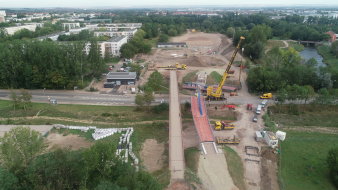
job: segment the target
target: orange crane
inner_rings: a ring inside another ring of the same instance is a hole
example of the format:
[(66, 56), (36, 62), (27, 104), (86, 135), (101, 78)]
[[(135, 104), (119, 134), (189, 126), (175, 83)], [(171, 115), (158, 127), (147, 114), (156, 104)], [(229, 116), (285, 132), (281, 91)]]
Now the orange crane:
[(212, 99), (219, 100), (225, 99), (225, 96), (222, 90), (222, 88), (226, 80), (229, 73), (231, 67), (233, 63), (238, 51), (239, 51), (241, 43), (245, 38), (246, 37), (241, 36), (236, 48), (225, 71), (221, 80), (216, 89), (212, 86), (208, 86), (207, 91), (207, 98), (208, 100)]

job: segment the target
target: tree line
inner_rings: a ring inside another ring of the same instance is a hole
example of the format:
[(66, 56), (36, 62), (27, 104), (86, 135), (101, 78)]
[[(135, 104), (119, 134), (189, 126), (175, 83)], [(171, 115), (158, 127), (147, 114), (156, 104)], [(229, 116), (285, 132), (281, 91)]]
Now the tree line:
[(109, 190), (107, 189), (122, 190), (132, 189), (145, 190), (151, 189), (156, 190), (162, 188), (160, 184), (148, 173), (142, 170), (137, 171), (135, 167), (123, 162), (115, 156), (116, 146), (112, 141), (99, 141), (89, 148), (75, 151), (68, 149), (47, 150), (48, 146), (39, 132), (31, 130), (25, 127), (17, 127), (6, 133), (0, 140), (0, 185), (1, 189), (6, 190), (33, 189), (41, 190), (46, 189), (56, 190), (65, 189), (65, 190), (80, 189)]
[(92, 48), (87, 56), (84, 52), (84, 43), (79, 42), (65, 43), (56, 43), (48, 41), (15, 40), (14, 40), (0, 43), (0, 62), (0, 88), (21, 88), (34, 89), (38, 88), (57, 89), (71, 89), (75, 86), (82, 87), (82, 79), (95, 77), (99, 77), (104, 69), (104, 63), (97, 46), (97, 42), (93, 41), (91, 43)]

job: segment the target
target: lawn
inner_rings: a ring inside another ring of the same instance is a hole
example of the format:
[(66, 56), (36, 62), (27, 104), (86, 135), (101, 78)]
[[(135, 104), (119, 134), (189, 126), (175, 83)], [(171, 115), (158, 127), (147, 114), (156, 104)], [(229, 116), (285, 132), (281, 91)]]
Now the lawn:
[(188, 82), (196, 82), (197, 78), (197, 75), (196, 75), (198, 71), (192, 71), (188, 73), (184, 76), (182, 81), (183, 83)]
[(39, 116), (58, 117), (77, 119), (80, 120), (110, 122), (116, 123), (121, 122), (138, 122), (142, 121), (167, 120), (169, 116), (167, 111), (160, 114), (156, 114), (148, 110), (144, 111), (135, 111), (136, 107), (128, 106), (107, 106), (85, 105), (68, 105), (64, 104), (56, 105), (52, 105), (44, 103), (32, 103), (32, 107), (26, 111), (21, 109), (14, 110), (11, 105), (11, 101), (0, 100), (0, 118), (24, 117), (35, 116), (38, 114)]
[[(306, 105), (293, 105), (291, 108), (290, 105), (284, 105), (274, 106), (267, 108), (272, 112), (269, 115), (272, 120), (287, 127), (300, 126), (306, 126), (329, 127), (338, 127), (338, 105), (332, 105), (331, 106), (325, 105), (315, 105), (310, 104)], [(293, 110), (296, 109), (296, 114), (290, 114), (295, 111)]]
[(317, 133), (287, 131), (287, 136), (285, 141), (281, 143), (281, 159), (279, 169), (281, 173), (280, 174), (281, 190), (334, 190), (336, 189), (329, 180), (328, 169), (326, 162), (326, 157), (329, 149), (338, 146), (338, 135), (334, 135)]
[(288, 43), (290, 48), (291, 46), (293, 48), (297, 51), (300, 52), (304, 50), (304, 46), (303, 45), (298, 43), (299, 42), (293, 42), (289, 41)]
[(222, 75), (215, 71), (214, 71), (210, 73), (207, 78), (207, 82), (205, 82), (209, 85), (218, 84), (222, 78)]
[(201, 180), (199, 178), (197, 174), (200, 155), (200, 151), (195, 147), (191, 147), (184, 150), (185, 164), (186, 164), (185, 177), (186, 181), (190, 183), (193, 187), (195, 187), (194, 183), (199, 184), (201, 184)]
[(224, 146), (224, 150), (227, 163), (229, 172), (233, 180), (235, 185), (241, 190), (245, 190), (246, 188), (244, 180), (244, 170), (243, 165), (239, 156), (233, 149), (227, 146)]
[(267, 50), (269, 50), (275, 47), (284, 47), (284, 45), (283, 41), (277, 40), (268, 40), (266, 45), (265, 48)]

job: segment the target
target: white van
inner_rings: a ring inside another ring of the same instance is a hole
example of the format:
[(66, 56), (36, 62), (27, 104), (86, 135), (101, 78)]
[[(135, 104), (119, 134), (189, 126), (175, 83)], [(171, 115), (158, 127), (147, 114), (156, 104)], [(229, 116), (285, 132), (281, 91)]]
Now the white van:
[(256, 114), (260, 114), (262, 109), (262, 105), (258, 105), (258, 106), (256, 110)]
[(268, 100), (264, 100), (261, 102), (261, 106), (264, 108), (268, 102)]

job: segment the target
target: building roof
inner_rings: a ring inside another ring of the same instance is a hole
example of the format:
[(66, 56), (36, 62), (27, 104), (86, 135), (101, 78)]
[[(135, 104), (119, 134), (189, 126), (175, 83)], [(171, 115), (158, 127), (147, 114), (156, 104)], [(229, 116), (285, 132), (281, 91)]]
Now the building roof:
[(113, 79), (117, 80), (122, 79), (136, 79), (136, 72), (109, 72), (107, 75), (107, 79)]
[(165, 43), (161, 42), (157, 44), (160, 45), (187, 45), (186, 42), (169, 42)]
[(125, 36), (117, 36), (112, 38), (106, 41), (110, 42), (118, 42), (127, 37)]

